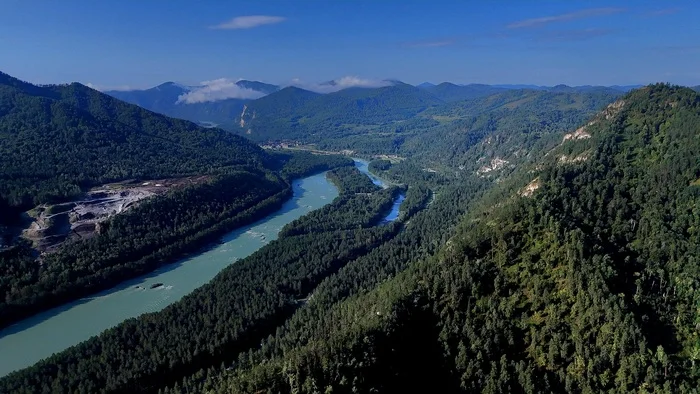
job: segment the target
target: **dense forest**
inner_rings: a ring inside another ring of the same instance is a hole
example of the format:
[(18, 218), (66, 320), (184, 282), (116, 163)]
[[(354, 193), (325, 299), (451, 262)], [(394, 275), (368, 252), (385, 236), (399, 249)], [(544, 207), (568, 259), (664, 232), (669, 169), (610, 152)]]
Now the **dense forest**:
[[(303, 152), (270, 155), (245, 139), (217, 129), (205, 129), (188, 122), (171, 119), (122, 102), (79, 84), (40, 87), (0, 74), (0, 212), (0, 328), (41, 311), (113, 286), (122, 281), (145, 273), (216, 241), (224, 233), (263, 217), (281, 206), (291, 195), (290, 180), (338, 167), (352, 166), (352, 159), (335, 156), (321, 156)], [(90, 187), (113, 181), (180, 177), (186, 175), (206, 175), (205, 182), (175, 189), (162, 196), (151, 198), (101, 224), (97, 236), (76, 242), (69, 242), (57, 251), (38, 256), (30, 242), (16, 235), (24, 224), (22, 211), (44, 203), (48, 212), (56, 208), (55, 204), (81, 196)]]
[(391, 86), (373, 89), (348, 89), (325, 95), (321, 95), (296, 88), (287, 88), (250, 103), (238, 132), (257, 141), (280, 140), (296, 142), (327, 150), (350, 150), (363, 155), (393, 154), (418, 160), (425, 165), (473, 171), (474, 163), (468, 159), (470, 149), (483, 142), (497, 140), (482, 149), (487, 160), (506, 155), (514, 165), (523, 159), (522, 152), (545, 149), (552, 141), (546, 137), (577, 127), (623, 93), (618, 90), (602, 87), (539, 90), (527, 89), (502, 89), (484, 86), (442, 84), (431, 88), (417, 88), (397, 82)]
[[(564, 140), (556, 149), (541, 157), (540, 167), (521, 172), (519, 188), (509, 181), (484, 193), (462, 219), (457, 233), (432, 256), (420, 260), (389, 280), (343, 293), (314, 314), (312, 301), (303, 319), (291, 319), (259, 348), (241, 356), (235, 368), (205, 370), (169, 388), (168, 392), (420, 392), (574, 392), (694, 392), (700, 384), (700, 354), (698, 266), (700, 211), (700, 175), (699, 146), (700, 96), (686, 88), (656, 85), (632, 92), (593, 119), (582, 131), (590, 137)], [(563, 161), (562, 156), (584, 152), (585, 160)], [(528, 177), (536, 187), (525, 193)], [(354, 277), (348, 288), (362, 282)]]
[[(383, 158), (370, 162), (369, 170), (392, 186), (379, 188), (346, 157), (277, 150), (267, 151), (219, 129), (207, 130), (130, 106), (77, 84), (41, 88), (1, 75), (0, 83), (0, 151), (12, 154), (0, 178), (10, 180), (0, 194), (0, 231), (14, 224), (17, 212), (40, 203), (54, 204), (106, 181), (205, 174), (206, 182), (170, 190), (102, 223), (99, 235), (42, 256), (40, 266), (29, 244), (20, 241), (0, 252), (0, 325), (149, 270), (216, 241), (221, 234), (276, 209), (290, 195), (292, 180), (324, 170), (340, 195), (329, 204), (284, 226), (278, 239), (220, 272), (212, 281), (159, 312), (130, 319), (86, 341), (0, 379), (0, 392), (151, 392), (174, 393), (203, 392), (268, 393), (447, 392), (692, 393), (700, 386), (700, 308), (700, 95), (691, 89), (661, 84), (644, 87), (622, 96), (614, 89), (505, 90), (477, 85), (469, 87), (445, 84), (416, 88), (398, 83), (373, 90), (349, 89), (327, 96), (289, 87), (258, 100), (247, 109), (246, 128), (288, 138), (303, 136), (324, 149), (349, 149)], [(25, 167), (15, 164), (42, 131), (58, 142)], [(405, 196), (396, 222), (381, 222), (399, 195)], [(68, 156), (71, 142), (82, 148), (77, 160)], [(160, 158), (163, 151), (177, 158)], [(143, 166), (133, 164), (143, 155)]]
[[(359, 205), (347, 199), (356, 198), (368, 205), (368, 211), (377, 211), (393, 200), (391, 189), (378, 192), (378, 198), (368, 199), (366, 194), (341, 195), (329, 205), (337, 208), (324, 210), (321, 222), (328, 225), (328, 229), (305, 229), (302, 223), (292, 224), (289, 228), (293, 234), (281, 237), (247, 258), (223, 270), (214, 280), (160, 312), (129, 320), (81, 344), (49, 358), (26, 370), (9, 375), (0, 382), (0, 390), (18, 392), (49, 392), (150, 391), (177, 381), (179, 376), (195, 373), (202, 368), (233, 361), (238, 353), (250, 348), (275, 331), (276, 327), (311, 298), (314, 290), (323, 280), (338, 271), (346, 264), (370, 252), (393, 238), (405, 224), (401, 221), (379, 226), (354, 228), (357, 220), (341, 208), (347, 204)], [(358, 183), (352, 173), (342, 168), (332, 175), (338, 181), (341, 190), (350, 190)], [(406, 214), (404, 221), (411, 218)]]
[[(392, 187), (383, 190), (372, 182), (369, 178), (355, 167), (341, 167), (328, 173), (327, 178), (338, 187), (340, 194), (337, 200), (333, 203), (309, 213), (285, 226), (280, 232), (280, 236), (290, 236), (302, 234), (321, 233), (344, 229), (351, 230), (372, 227), (378, 224), (386, 215), (394, 201), (404, 189), (397, 187)], [(335, 217), (334, 221), (328, 221), (327, 217)]]
[(224, 233), (263, 217), (281, 206), (291, 193), (286, 183), (273, 177), (266, 179), (244, 171), (219, 177), (207, 183), (174, 190), (164, 196), (150, 199), (102, 224), (98, 236), (82, 241), (69, 243), (55, 252), (44, 255), (39, 265), (30, 247), (18, 248), (7, 255), (0, 254), (0, 266), (2, 270), (0, 286), (0, 326), (4, 326), (21, 318), (63, 303), (113, 286), (127, 279), (147, 273), (185, 253), (194, 251), (214, 241)]

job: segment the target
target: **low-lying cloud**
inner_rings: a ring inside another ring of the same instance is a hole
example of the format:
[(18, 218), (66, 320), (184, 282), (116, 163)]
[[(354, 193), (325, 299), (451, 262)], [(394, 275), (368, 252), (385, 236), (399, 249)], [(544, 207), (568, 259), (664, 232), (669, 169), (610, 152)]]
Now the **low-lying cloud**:
[(261, 26), (280, 23), (286, 20), (286, 18), (278, 16), (262, 15), (253, 15), (251, 16), (245, 16), (235, 17), (226, 22), (210, 27), (212, 29), (234, 30), (241, 29), (248, 29)]
[(330, 93), (353, 87), (375, 88), (393, 85), (391, 81), (384, 80), (364, 79), (356, 76), (346, 76), (324, 83), (308, 83), (295, 78), (290, 85), (319, 93)]
[(265, 94), (255, 90), (239, 87), (235, 81), (227, 78), (220, 78), (213, 80), (201, 82), (201, 85), (194, 88), (190, 91), (179, 96), (177, 103), (182, 103), (189, 104), (218, 101), (232, 98), (241, 99), (256, 99), (265, 96)]

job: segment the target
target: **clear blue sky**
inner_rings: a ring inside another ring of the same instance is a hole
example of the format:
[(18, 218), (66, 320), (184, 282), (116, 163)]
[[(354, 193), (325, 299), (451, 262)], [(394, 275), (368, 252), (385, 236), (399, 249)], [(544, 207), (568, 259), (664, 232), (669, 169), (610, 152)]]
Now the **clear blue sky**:
[(54, 83), (78, 81), (104, 87), (148, 87), (168, 80), (191, 83), (219, 78), (247, 78), (282, 84), (296, 77), (306, 81), (322, 81), (349, 75), (365, 78), (395, 78), (410, 83), (451, 81), (456, 83), (599, 84), (631, 84), (664, 81), (689, 85), (700, 85), (700, 1), (519, 1), (305, 0), (226, 1), (144, 0), (3, 0), (0, 15), (0, 70), (33, 83)]

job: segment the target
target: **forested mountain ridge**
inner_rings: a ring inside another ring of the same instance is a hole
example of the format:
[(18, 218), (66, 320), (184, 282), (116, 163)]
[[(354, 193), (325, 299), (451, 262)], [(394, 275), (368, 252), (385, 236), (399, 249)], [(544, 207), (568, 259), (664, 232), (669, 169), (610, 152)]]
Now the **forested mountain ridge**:
[(256, 141), (309, 139), (314, 140), (332, 137), (334, 130), (405, 120), (430, 107), (442, 104), (443, 101), (423, 90), (407, 84), (396, 81), (389, 86), (374, 88), (366, 88), (354, 87), (327, 94), (320, 94), (293, 87), (286, 88), (250, 103), (240, 119), (241, 132)]
[[(398, 83), (393, 86), (375, 89), (348, 89), (332, 94), (321, 95), (296, 88), (286, 88), (281, 91), (251, 102), (246, 109), (238, 132), (259, 141), (284, 141), (306, 145), (326, 150), (347, 150), (366, 155), (390, 154), (418, 159), (427, 167), (441, 171), (474, 173), (482, 168), (493, 167), (491, 163), (509, 162), (506, 169), (519, 165), (528, 153), (550, 145), (549, 135), (575, 127), (623, 93), (613, 89), (593, 88), (582, 91), (497, 90), (493, 93), (471, 99), (447, 103), (431, 95), (430, 88), (417, 88)], [(475, 146), (494, 137), (498, 144)], [(399, 109), (389, 111), (380, 103), (389, 103)]]
[(496, 179), (507, 174), (516, 168), (535, 159), (540, 151), (551, 149), (561, 137), (560, 133), (576, 128), (621, 95), (607, 91), (575, 92), (553, 92), (530, 90), (509, 90), (484, 97), (437, 106), (424, 111), (411, 119), (351, 132), (346, 131), (335, 133), (330, 129), (322, 129), (334, 138), (320, 139), (316, 146), (331, 150), (349, 149), (363, 154), (393, 154), (410, 158), (422, 164), (424, 168), (447, 174), (478, 175)]
[(403, 154), (422, 158), (435, 167), (445, 167), (486, 177), (497, 178), (537, 158), (540, 151), (552, 148), (563, 131), (574, 129), (618, 97), (619, 93), (607, 91), (595, 91), (583, 93), (534, 91), (530, 90), (514, 90), (446, 106), (428, 111), (423, 115), (445, 123), (431, 130), (431, 143), (428, 147), (417, 138), (407, 139), (402, 145)]
[(448, 82), (444, 82), (437, 85), (425, 86), (416, 86), (427, 91), (444, 102), (451, 102), (460, 101), (491, 95), (505, 90), (504, 88), (500, 88), (489, 85), (480, 84), (458, 85)]
[[(336, 170), (331, 176), (343, 192), (331, 205), (289, 224), (279, 240), (221, 273), (215, 280), (161, 312), (132, 319), (92, 339), (0, 380), (0, 391), (49, 392), (332, 392), (569, 392), (573, 393), (622, 392), (694, 392), (700, 385), (700, 232), (700, 96), (691, 89), (660, 84), (638, 89), (621, 97), (613, 91), (509, 91), (457, 103), (428, 105), (405, 121), (389, 122), (362, 142), (366, 152), (391, 146), (410, 158), (402, 161), (375, 161), (370, 167), (403, 187), (407, 195), (399, 223), (376, 225), (399, 189), (378, 190), (355, 169)], [(220, 221), (199, 203), (201, 195), (216, 195), (213, 204), (232, 204), (223, 191), (242, 182), (284, 195), (285, 179), (330, 165), (316, 155), (264, 154), (260, 162), (233, 164), (218, 172), (206, 186), (171, 194), (170, 207), (194, 200), (195, 221), (179, 215), (175, 221), (209, 223)], [(57, 90), (51, 98), (103, 120), (121, 116), (86, 93)], [(294, 112), (321, 96), (296, 88), (282, 89), (296, 104), (283, 107), (281, 125), (290, 120), (307, 126), (309, 118), (295, 118)], [(168, 231), (170, 221), (147, 204), (137, 213), (151, 215)], [(115, 234), (133, 232), (131, 217), (114, 223)], [(350, 90), (338, 102), (355, 104), (363, 92)], [(324, 142), (337, 148), (350, 141), (345, 137)], [(138, 126), (138, 118), (121, 115), (126, 125)], [(145, 251), (159, 247), (145, 236)], [(265, 115), (251, 107), (250, 120)], [(277, 100), (271, 95), (259, 100), (273, 104)], [(265, 184), (256, 181), (255, 174), (265, 175)]]
[(596, 392), (693, 393), (700, 385), (700, 261), (700, 159), (700, 96), (690, 89), (666, 85), (654, 85), (631, 92), (590, 120), (560, 137), (559, 144), (538, 162), (517, 172), (482, 197), (462, 219), (459, 231), (431, 258), (412, 264), (402, 273), (372, 289), (362, 284), (354, 296), (324, 306), (324, 312), (308, 313), (279, 330), (258, 349), (243, 356), (233, 370), (210, 370), (172, 386), (168, 392), (204, 391), (209, 392), (402, 392), (406, 390), (453, 392), (555, 392), (592, 393)]

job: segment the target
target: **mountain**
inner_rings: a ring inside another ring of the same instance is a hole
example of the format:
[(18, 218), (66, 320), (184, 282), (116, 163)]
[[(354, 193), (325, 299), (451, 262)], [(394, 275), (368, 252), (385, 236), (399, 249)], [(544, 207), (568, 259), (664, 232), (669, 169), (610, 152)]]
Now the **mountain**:
[(368, 88), (354, 87), (327, 94), (320, 94), (293, 87), (289, 87), (249, 103), (240, 118), (240, 129), (246, 136), (258, 141), (289, 139), (301, 139), (309, 141), (332, 137), (335, 129), (344, 129), (407, 120), (425, 109), (445, 103), (424, 90), (394, 80), (393, 85), (376, 88)]
[[(576, 126), (619, 97), (622, 93), (616, 91), (556, 92), (533, 90), (505, 90), (498, 93), (483, 97), (433, 106), (406, 120), (375, 125), (364, 125), (356, 127), (330, 125), (324, 128), (325, 134), (331, 137), (315, 136), (314, 142), (318, 148), (328, 150), (351, 150), (364, 154), (391, 154), (421, 160), (426, 167), (442, 168), (446, 171), (473, 172), (485, 166), (481, 161), (509, 161), (503, 170), (508, 170), (529, 157), (528, 149), (535, 150), (552, 143), (555, 134)], [(487, 174), (500, 176), (500, 170)]]
[(602, 86), (594, 86), (590, 85), (574, 86), (572, 87), (567, 85), (545, 86), (521, 84), (502, 84), (500, 85), (491, 85), (491, 86), (500, 88), (518, 90), (524, 89), (533, 90), (563, 91), (570, 91), (581, 92), (595, 90), (610, 89), (625, 93), (638, 88), (642, 87), (642, 85), (624, 85)]
[(547, 91), (554, 92), (560, 92), (564, 93), (573, 92), (583, 93), (596, 92), (602, 92), (610, 94), (619, 94), (625, 92), (624, 88), (619, 88), (600, 86), (593, 86), (589, 85), (575, 86), (574, 87), (566, 85), (561, 84), (555, 86), (546, 88)]
[[(264, 216), (278, 208), (291, 194), (291, 186), (283, 176), (327, 169), (330, 165), (347, 165), (349, 160), (273, 157), (247, 139), (217, 128), (206, 129), (188, 121), (169, 118), (122, 101), (77, 83), (67, 85), (35, 86), (0, 73), (0, 273), (0, 328), (38, 312), (114, 286), (127, 279), (144, 274), (213, 242), (220, 235)], [(171, 91), (178, 87), (166, 83), (160, 90)], [(285, 161), (293, 161), (293, 167), (280, 169)]]
[[(206, 130), (190, 122), (172, 119), (121, 101), (77, 83), (68, 85), (40, 87), (24, 83), (4, 74), (0, 74), (0, 97), (2, 104), (0, 115), (0, 163), (2, 184), (0, 197), (14, 205), (27, 206), (73, 195), (86, 187), (102, 183), (133, 178), (178, 176), (208, 172), (212, 167), (241, 166), (263, 166), (270, 160), (266, 153), (246, 140), (218, 129)], [(177, 89), (172, 84), (156, 88), (170, 94)]]
[[(413, 201), (399, 225), (365, 227), (348, 219), (350, 211), (328, 209), (300, 220), (290, 233), (261, 252), (230, 266), (212, 282), (165, 310), (131, 319), (98, 336), (0, 380), (0, 392), (76, 391), (221, 392), (475, 392), (490, 393), (513, 392), (693, 392), (700, 385), (698, 325), (700, 231), (700, 162), (696, 159), (700, 144), (700, 96), (690, 89), (666, 85), (653, 85), (630, 92), (569, 129), (550, 132), (557, 143), (520, 153), (532, 158), (496, 181), (470, 172), (432, 171), (413, 159), (375, 162), (372, 168), (385, 178), (407, 185), (405, 201)], [(537, 102), (556, 104), (582, 93), (539, 91), (535, 99), (503, 101), (502, 115)], [(377, 195), (351, 194), (338, 202), (376, 208)], [(492, 112), (485, 123), (499, 121), (500, 112)], [(502, 141), (495, 137), (487, 144), (497, 150)]]
[[(174, 82), (167, 82), (152, 88), (144, 90), (118, 91), (106, 91), (104, 93), (130, 103), (138, 105), (147, 109), (159, 112), (158, 110), (166, 109), (178, 100), (180, 96), (190, 91), (190, 88)], [(152, 108), (146, 108), (148, 105)]]
[(423, 83), (416, 85), (416, 87), (424, 89), (429, 88), (431, 88), (437, 85), (434, 84), (429, 82), (423, 82)]
[(528, 84), (497, 84), (492, 86), (499, 88), (519, 90), (525, 89), (532, 90), (546, 90), (549, 88), (545, 86), (544, 86)]
[(275, 335), (271, 337), (233, 371), (225, 370), (198, 384), (196, 374), (180, 383), (194, 391), (201, 387), (214, 392), (244, 392), (252, 388), (265, 392), (313, 392), (321, 387), (328, 392), (564, 392), (635, 392), (642, 386), (646, 392), (693, 392), (700, 385), (697, 364), (700, 347), (697, 337), (700, 234), (696, 229), (700, 228), (700, 163), (696, 159), (700, 143), (700, 97), (688, 88), (654, 85), (631, 92), (574, 130), (560, 136), (557, 148), (539, 153), (538, 163), (525, 167), (474, 202), (456, 232), (434, 257), (413, 264), (389, 279), (384, 268), (390, 258), (377, 258), (371, 266), (364, 258), (345, 270), (352, 278), (334, 280), (314, 293), (314, 299)]
[(505, 89), (488, 85), (478, 84), (458, 85), (447, 82), (440, 83), (442, 84), (422, 88), (424, 89), (439, 99), (445, 102), (452, 102), (466, 100), (486, 96), (497, 93)]
[(700, 86), (696, 86), (691, 89), (695, 90), (696, 92), (700, 92)]
[(257, 81), (240, 80), (236, 82), (236, 85), (242, 88), (247, 89), (253, 90), (267, 95), (275, 92), (280, 90), (280, 86), (265, 83)]
[[(183, 99), (187, 94), (207, 89), (201, 86), (185, 86), (172, 82), (167, 82), (156, 87), (144, 90), (120, 91), (106, 91), (105, 93), (121, 100), (138, 105), (146, 109), (172, 117), (189, 120), (197, 123), (231, 126), (240, 115), (244, 105), (252, 99), (231, 98), (212, 101), (201, 101), (189, 102)], [(256, 92), (261, 96), (275, 92), (279, 90), (278, 86), (255, 81), (239, 80), (234, 84), (241, 88)]]
[(508, 90), (493, 95), (449, 104), (426, 111), (420, 116), (439, 122), (426, 132), (406, 133), (397, 153), (403, 156), (421, 158), (433, 165), (487, 177), (499, 178), (533, 158), (533, 153), (556, 144), (559, 133), (575, 128), (620, 96), (619, 92), (593, 90), (588, 92), (558, 92), (531, 90)]

